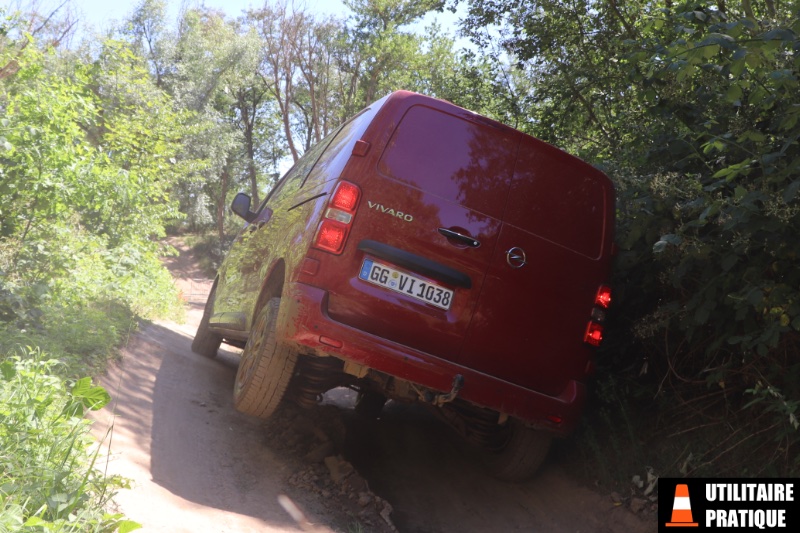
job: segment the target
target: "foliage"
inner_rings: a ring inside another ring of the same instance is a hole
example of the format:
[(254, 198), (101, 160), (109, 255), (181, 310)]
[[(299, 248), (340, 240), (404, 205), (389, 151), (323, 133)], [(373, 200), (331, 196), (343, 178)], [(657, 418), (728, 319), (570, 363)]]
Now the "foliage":
[(0, 359), (0, 531), (45, 531), (78, 532), (132, 531), (140, 526), (117, 515), (108, 514), (103, 509), (116, 490), (125, 486), (120, 478), (106, 477), (95, 467), (99, 450), (95, 441), (89, 434), (90, 422), (84, 418), (84, 411), (101, 409), (110, 399), (103, 387), (93, 386), (88, 377), (66, 384), (54, 372), (57, 362), (31, 350), (23, 355), (8, 356)]
[[(618, 191), (617, 333), (605, 358), (615, 372), (625, 371), (625, 383), (638, 382), (636, 400), (657, 397), (662, 408), (655, 431), (695, 437), (694, 450), (684, 450), (683, 472), (743, 473), (797, 473), (798, 420), (800, 356), (800, 272), (797, 267), (796, 236), (799, 230), (800, 106), (800, 38), (797, 3), (750, 2), (588, 1), (483, 2), (471, 0), (464, 28), (475, 42), (485, 44), (497, 36), (532, 86), (526, 105), (532, 118), (525, 129), (591, 161), (613, 175)], [(755, 452), (764, 466), (759, 471), (751, 462)]]
[(4, 82), (2, 97), (3, 110), (0, 164), (0, 313), (5, 320), (20, 319), (23, 328), (44, 305), (75, 306), (87, 301), (118, 299), (143, 316), (169, 312), (178, 306), (170, 278), (158, 261), (161, 249), (153, 239), (163, 235), (165, 222), (180, 216), (168, 194), (187, 166), (177, 162), (182, 116), (172, 110), (167, 96), (150, 85), (139, 61), (121, 44), (109, 41), (94, 63), (74, 61), (53, 68), (54, 54), (29, 47), (17, 56), (18, 73)]

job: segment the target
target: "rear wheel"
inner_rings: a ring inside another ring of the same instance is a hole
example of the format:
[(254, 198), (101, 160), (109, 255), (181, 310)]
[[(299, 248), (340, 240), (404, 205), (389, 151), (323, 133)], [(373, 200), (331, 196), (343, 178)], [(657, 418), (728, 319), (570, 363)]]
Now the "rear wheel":
[(239, 363), (234, 389), (234, 406), (241, 412), (264, 419), (269, 418), (277, 408), (283, 398), (297, 362), (297, 354), (290, 348), (278, 342), (275, 330), (280, 302), (280, 298), (272, 298), (259, 313), (250, 334)]
[(511, 419), (504, 426), (500, 428), (490, 444), (483, 451), (483, 458), (493, 476), (506, 481), (522, 481), (535, 475), (544, 461), (551, 445), (552, 437), (547, 433), (526, 427), (521, 422)]
[(222, 341), (222, 337), (213, 333), (209, 329), (209, 323), (211, 314), (213, 310), (213, 305), (216, 287), (216, 280), (210, 291), (204, 310), (203, 316), (191, 345), (192, 351), (205, 357), (214, 358), (217, 354)]

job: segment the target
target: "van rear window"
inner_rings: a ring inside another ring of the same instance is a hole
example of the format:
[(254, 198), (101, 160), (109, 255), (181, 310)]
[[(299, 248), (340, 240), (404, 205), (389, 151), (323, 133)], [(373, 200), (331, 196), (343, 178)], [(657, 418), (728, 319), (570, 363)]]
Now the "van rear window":
[(506, 222), (593, 259), (600, 258), (605, 231), (607, 191), (598, 171), (581, 161), (547, 144), (532, 138), (528, 138), (521, 144), (519, 164), (516, 169), (506, 214)]
[(467, 120), (424, 106), (417, 105), (410, 108), (399, 123), (379, 162), (379, 171), (383, 174), (411, 186), (495, 218), (501, 218), (508, 194), (516, 154), (517, 140), (513, 131), (505, 130)]

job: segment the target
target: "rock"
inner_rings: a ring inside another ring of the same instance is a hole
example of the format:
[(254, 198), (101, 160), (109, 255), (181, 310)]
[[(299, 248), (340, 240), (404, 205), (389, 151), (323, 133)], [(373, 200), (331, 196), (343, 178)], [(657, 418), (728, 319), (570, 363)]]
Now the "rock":
[(362, 507), (365, 507), (370, 504), (373, 500), (372, 496), (368, 493), (364, 492), (361, 492), (358, 499), (357, 504)]
[(630, 502), (630, 508), (633, 513), (638, 513), (642, 511), (648, 503), (648, 501), (644, 499), (640, 498), (632, 498)]
[(349, 475), (354, 472), (354, 466), (339, 456), (329, 456), (324, 458), (324, 462), (330, 473), (331, 479), (336, 483), (340, 482)]
[(397, 530), (392, 521), (390, 517), (393, 510), (392, 506), (385, 500), (381, 500), (383, 507), (379, 514), (381, 517), (392, 531), (397, 531)]

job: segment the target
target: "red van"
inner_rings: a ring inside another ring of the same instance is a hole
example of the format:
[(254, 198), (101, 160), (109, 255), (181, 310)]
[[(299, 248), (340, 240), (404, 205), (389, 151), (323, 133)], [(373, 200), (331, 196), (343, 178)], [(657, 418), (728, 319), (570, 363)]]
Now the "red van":
[(593, 370), (593, 351), (602, 339), (604, 318), (612, 296), (608, 286), (614, 234), (614, 189), (609, 179), (598, 170), (552, 146), (492, 120), (440, 100), (401, 90), (377, 101), (308, 151), (277, 184), (261, 205), (251, 208), (249, 196), (238, 194), (231, 209), (248, 222), (219, 270), (192, 347), (195, 352), (213, 358), (222, 341), (244, 347), (235, 383), (234, 402), (239, 411), (267, 419), (285, 396), (309, 406), (330, 388), (345, 386), (358, 391), (357, 411), (376, 417), (387, 399), (425, 403), (480, 449), (498, 477), (518, 480), (532, 475), (544, 459), (552, 436), (566, 436), (576, 427), (586, 396), (585, 382)]

